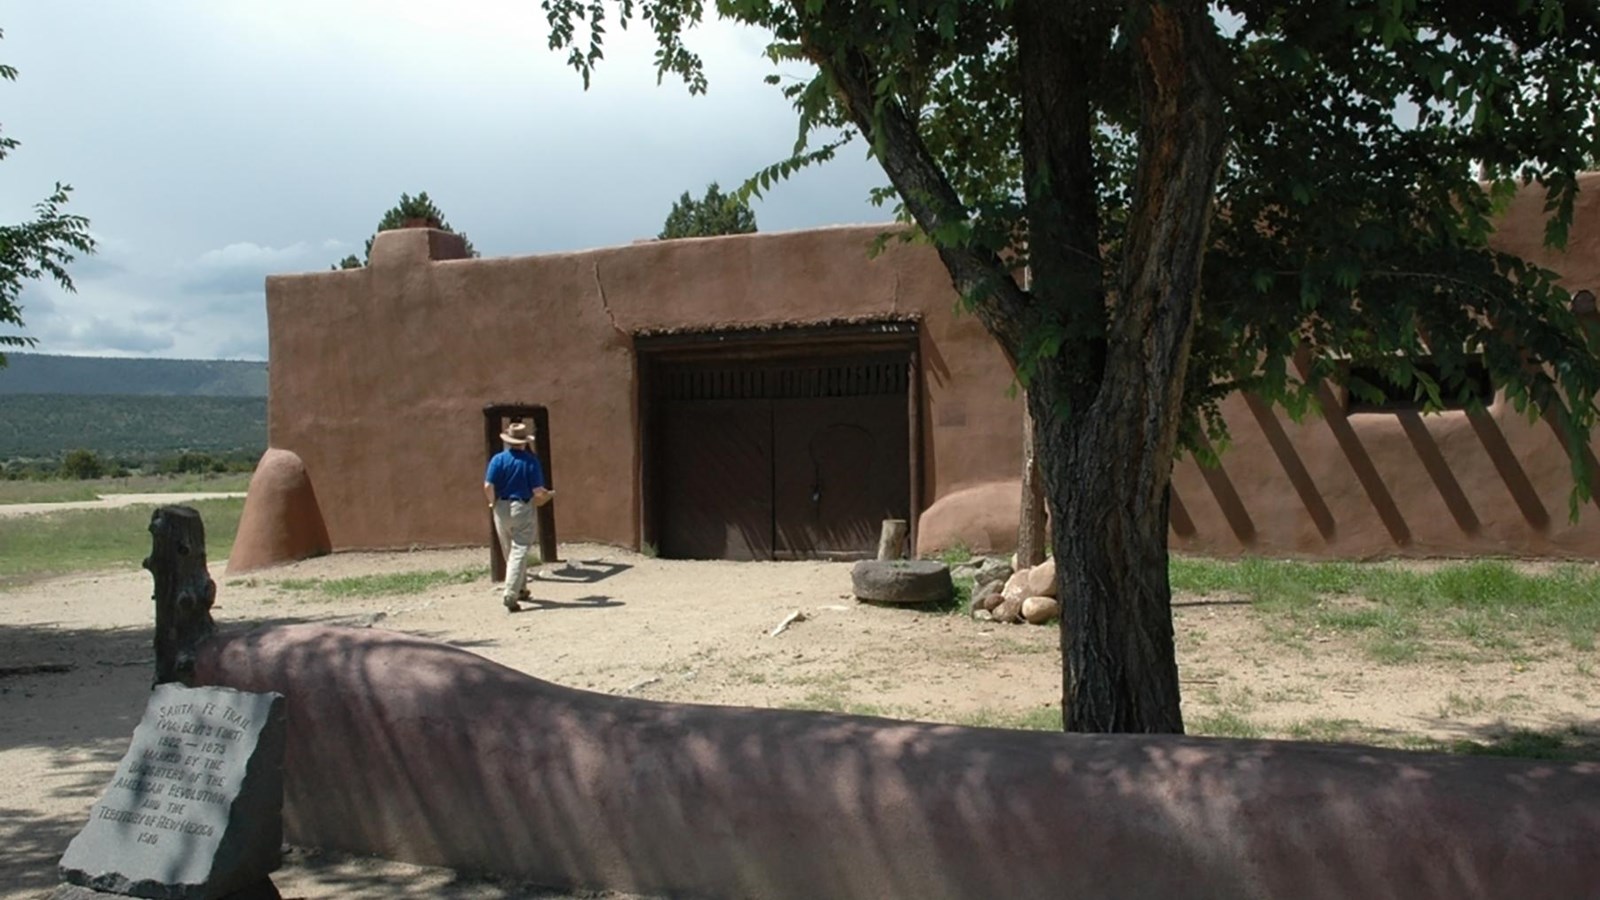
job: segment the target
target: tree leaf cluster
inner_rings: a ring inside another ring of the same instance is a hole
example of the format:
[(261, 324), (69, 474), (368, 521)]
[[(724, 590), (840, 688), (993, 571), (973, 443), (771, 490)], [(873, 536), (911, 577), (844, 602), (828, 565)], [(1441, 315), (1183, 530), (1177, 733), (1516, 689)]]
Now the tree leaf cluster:
[[(384, 212), (375, 228), (375, 232), (411, 227), (422, 227), (431, 228), (459, 235), (464, 240), (469, 257), (475, 257), (479, 255), (464, 232), (457, 231), (449, 225), (443, 213), (423, 190), (414, 196), (403, 192), (397, 204)], [(366, 240), (362, 257), (358, 258), (353, 254), (348, 255), (333, 266), (334, 270), (362, 268), (370, 262), (370, 255), (375, 235)]]
[(658, 236), (663, 239), (755, 233), (758, 229), (755, 216), (746, 199), (740, 194), (725, 195), (717, 182), (711, 182), (702, 198), (694, 199), (686, 190), (672, 207)]
[[(96, 245), (84, 216), (64, 211), (73, 188), (57, 181), (50, 195), (33, 206), (33, 218), (19, 223), (0, 225), (0, 326), (23, 327), (21, 295), (27, 283), (48, 277), (69, 293), (76, 289), (66, 267), (80, 255), (93, 253)], [(32, 347), (36, 340), (26, 335), (0, 333), (0, 347)], [(20, 144), (15, 138), (0, 135), (0, 161)], [(0, 79), (15, 81), (19, 70), (0, 63)], [(0, 352), (0, 367), (6, 366), (6, 356)]]

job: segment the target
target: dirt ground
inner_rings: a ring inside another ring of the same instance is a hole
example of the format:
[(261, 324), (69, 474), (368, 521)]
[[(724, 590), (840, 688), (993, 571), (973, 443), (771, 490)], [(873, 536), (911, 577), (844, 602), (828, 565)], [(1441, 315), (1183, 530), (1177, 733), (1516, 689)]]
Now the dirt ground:
[[(540, 678), (604, 693), (701, 703), (821, 708), (933, 721), (1012, 726), (1045, 720), (1058, 702), (1061, 665), (1056, 628), (978, 623), (963, 616), (860, 605), (849, 594), (849, 563), (740, 563), (664, 561), (600, 546), (565, 545), (565, 563), (546, 566), (531, 589), (538, 602), (508, 615), (486, 573), (487, 554), (482, 549), (340, 554), (237, 578), (212, 568), (219, 585), (216, 619), (226, 629), (282, 622), (318, 621), (406, 631), (453, 643)], [(0, 593), (0, 670), (0, 784), (0, 900), (42, 899), (55, 883), (54, 865), (108, 780), (140, 715), (152, 672), (150, 578), (133, 564), (127, 570), (57, 578)], [(1187, 720), (1193, 725), (1247, 720), (1264, 733), (1326, 738), (1344, 735), (1355, 722), (1364, 733), (1441, 740), (1479, 736), (1506, 725), (1545, 729), (1595, 721), (1594, 654), (1551, 645), (1514, 664), (1458, 662), (1394, 665), (1373, 664), (1342, 635), (1288, 634), (1240, 601), (1179, 596), (1175, 610)], [(376, 861), (295, 851), (274, 879), (287, 898), (511, 898), (563, 896), (520, 885)], [(459, 581), (414, 594), (334, 598), (308, 582), (314, 579), (439, 570), (464, 573)], [(776, 636), (772, 631), (796, 610), (804, 615)], [(15, 674), (30, 665), (65, 669)]]

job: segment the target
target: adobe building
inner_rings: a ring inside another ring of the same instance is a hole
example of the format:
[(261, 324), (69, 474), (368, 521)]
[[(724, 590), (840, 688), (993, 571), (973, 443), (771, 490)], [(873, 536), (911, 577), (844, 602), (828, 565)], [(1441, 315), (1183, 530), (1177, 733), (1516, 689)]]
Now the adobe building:
[[(962, 313), (946, 272), (930, 247), (892, 243), (874, 259), (867, 251), (882, 228), (867, 226), (641, 243), (586, 252), (467, 260), (459, 237), (425, 229), (379, 233), (368, 268), (268, 278), (270, 453), (253, 482), (229, 569), (237, 571), (325, 550), (490, 544), (480, 476), (501, 425), (515, 415), (534, 419), (558, 499), (550, 507), (560, 540), (600, 542), (682, 558), (777, 559), (860, 555), (874, 550), (882, 519), (907, 518), (919, 554), (960, 545), (975, 551), (1010, 551), (1017, 535), (1022, 407), (1004, 356), (973, 315)], [(1401, 403), (1368, 410), (1329, 387), (1321, 415), (1298, 425), (1245, 395), (1224, 404), (1234, 443), (1216, 470), (1181, 461), (1173, 478), (1172, 547), (1218, 556), (1348, 557), (1467, 555), (1574, 557), (1600, 556), (1600, 506), (1569, 521), (1570, 461), (1552, 424), (1525, 418), (1487, 385), (1488, 409), (1423, 415)], [(1600, 176), (1587, 176), (1566, 253), (1544, 250), (1542, 196), (1526, 191), (1498, 227), (1496, 246), (1560, 272), (1571, 292), (1600, 289)]]

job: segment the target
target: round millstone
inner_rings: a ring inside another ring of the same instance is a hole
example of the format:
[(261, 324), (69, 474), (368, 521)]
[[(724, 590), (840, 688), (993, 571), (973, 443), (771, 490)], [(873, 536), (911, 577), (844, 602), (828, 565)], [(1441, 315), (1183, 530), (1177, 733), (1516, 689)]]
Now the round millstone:
[(946, 603), (953, 599), (953, 584), (948, 566), (940, 562), (929, 560), (865, 560), (855, 564), (852, 570), (852, 580), (855, 597), (865, 601), (898, 604)]

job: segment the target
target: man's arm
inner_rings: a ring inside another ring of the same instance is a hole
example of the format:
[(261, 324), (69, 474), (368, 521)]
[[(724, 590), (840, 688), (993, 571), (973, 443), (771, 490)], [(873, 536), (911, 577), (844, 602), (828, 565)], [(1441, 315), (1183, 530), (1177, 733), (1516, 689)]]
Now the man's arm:
[(495, 504), (495, 491), (492, 483), (486, 481), (483, 485), (483, 491), (489, 508), (493, 508)]

